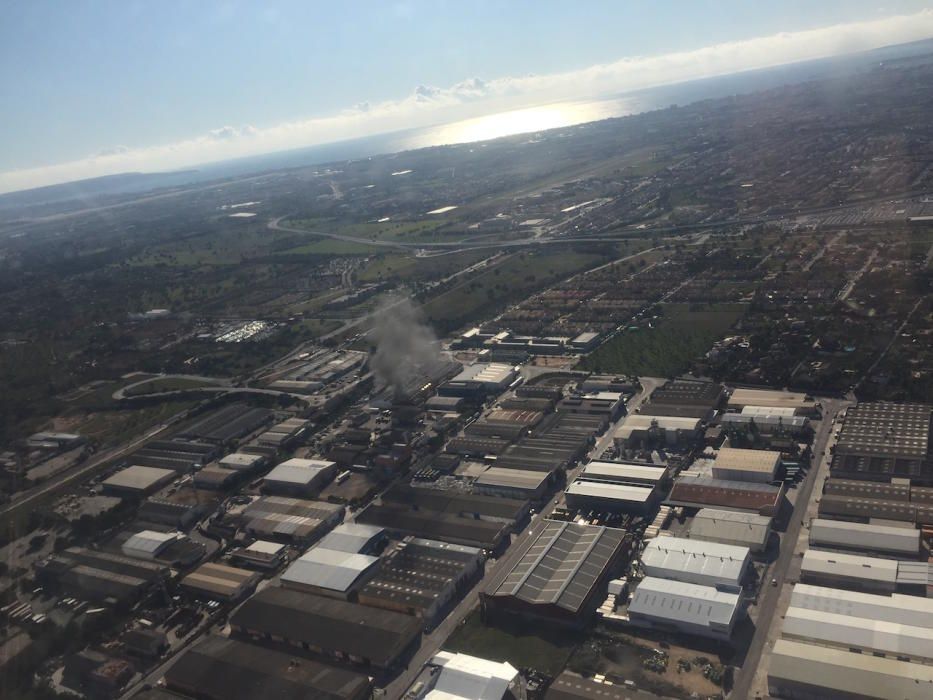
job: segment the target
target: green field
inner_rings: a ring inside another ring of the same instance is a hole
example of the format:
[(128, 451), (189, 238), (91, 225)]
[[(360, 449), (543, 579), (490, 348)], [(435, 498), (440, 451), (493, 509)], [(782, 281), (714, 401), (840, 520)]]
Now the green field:
[(713, 343), (727, 333), (744, 312), (743, 305), (720, 305), (694, 310), (683, 304), (668, 304), (663, 306), (663, 314), (654, 327), (639, 327), (626, 330), (599, 348), (579, 363), (578, 368), (590, 371), (648, 376), (673, 377), (685, 371), (693, 359), (709, 350)]
[(138, 396), (155, 393), (199, 388), (204, 387), (216, 386), (215, 383), (194, 379), (169, 377), (171, 378), (157, 378), (135, 386), (125, 391), (125, 396)]
[(410, 254), (400, 253), (383, 253), (375, 256), (363, 265), (357, 274), (359, 280), (365, 282), (400, 280), (409, 283), (425, 281), (448, 276), (491, 256), (493, 252), (489, 250), (472, 250), (428, 257), (416, 257)]
[(532, 627), (526, 624), (510, 624), (504, 623), (493, 626), (484, 625), (478, 612), (473, 612), (448, 639), (444, 649), (464, 653), (495, 661), (506, 661), (517, 667), (530, 667), (549, 675), (557, 675), (562, 671), (574, 649), (581, 641), (578, 635), (568, 631), (554, 631), (542, 625)]

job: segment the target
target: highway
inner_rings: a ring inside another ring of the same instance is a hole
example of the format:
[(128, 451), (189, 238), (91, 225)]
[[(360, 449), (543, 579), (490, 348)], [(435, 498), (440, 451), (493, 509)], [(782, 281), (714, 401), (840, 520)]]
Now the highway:
[[(845, 400), (823, 399), (823, 418), (813, 441), (811, 465), (803, 482), (799, 485), (793, 510), (786, 530), (781, 536), (780, 552), (766, 579), (761, 582), (762, 586), (757, 613), (758, 623), (741, 668), (736, 674), (729, 697), (738, 700), (747, 700), (767, 641), (771, 625), (781, 625), (781, 620), (774, 620), (775, 613), (790, 563), (793, 557), (796, 545), (816, 480), (816, 475), (832, 433), (834, 419), (839, 411), (852, 402)], [(776, 585), (771, 585), (770, 579), (776, 580)]]

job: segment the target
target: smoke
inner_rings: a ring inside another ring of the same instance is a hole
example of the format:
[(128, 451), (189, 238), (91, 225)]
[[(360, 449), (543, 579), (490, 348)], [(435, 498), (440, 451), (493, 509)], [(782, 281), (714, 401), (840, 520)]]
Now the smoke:
[(438, 348), (438, 342), (434, 333), (423, 321), (419, 309), (407, 298), (394, 298), (386, 301), (377, 312), (372, 334), (376, 348), (371, 360), (371, 365), (379, 381), (384, 385), (393, 388), (396, 398), (415, 392), (427, 379), (443, 360)]

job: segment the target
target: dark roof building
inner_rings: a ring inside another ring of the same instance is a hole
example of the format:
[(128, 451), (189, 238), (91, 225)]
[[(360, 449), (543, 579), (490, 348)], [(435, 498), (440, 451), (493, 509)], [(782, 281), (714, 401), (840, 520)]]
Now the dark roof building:
[(542, 528), (527, 540), (521, 556), (513, 566), (499, 573), (482, 594), (482, 600), (487, 610), (530, 615), (573, 626), (582, 626), (595, 606), (595, 594), (622, 556), (626, 534), (623, 530), (555, 521), (545, 521)]
[(784, 501), (784, 487), (766, 484), (718, 479), (706, 477), (681, 475), (675, 482), (667, 502), (673, 505), (701, 508), (712, 507), (733, 510), (748, 511), (772, 517), (778, 515)]
[(291, 655), (236, 640), (217, 636), (208, 636), (181, 656), (166, 672), (166, 684), (168, 688), (202, 700), (228, 700), (232, 698), (273, 698), (277, 700), (363, 700), (370, 697), (371, 685), (367, 676), (306, 659), (297, 659)]
[(365, 667), (388, 669), (414, 648), (420, 638), (421, 622), (411, 616), (283, 588), (266, 588), (244, 603), (231, 617), (230, 623), (235, 633), (268, 642), (276, 642), (290, 649), (300, 649), (346, 661)]

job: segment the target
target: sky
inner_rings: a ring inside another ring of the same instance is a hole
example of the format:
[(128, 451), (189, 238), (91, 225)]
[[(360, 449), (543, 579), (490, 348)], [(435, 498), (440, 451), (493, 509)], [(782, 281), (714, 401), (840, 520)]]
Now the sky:
[(636, 89), (933, 37), (933, 9), (924, 1), (798, 0), (653, 0), (649, 2), (539, 0), (403, 1), (231, 0), (0, 0), (0, 192), (128, 171), (163, 171), (231, 158), (464, 119), (558, 101), (593, 98)]

